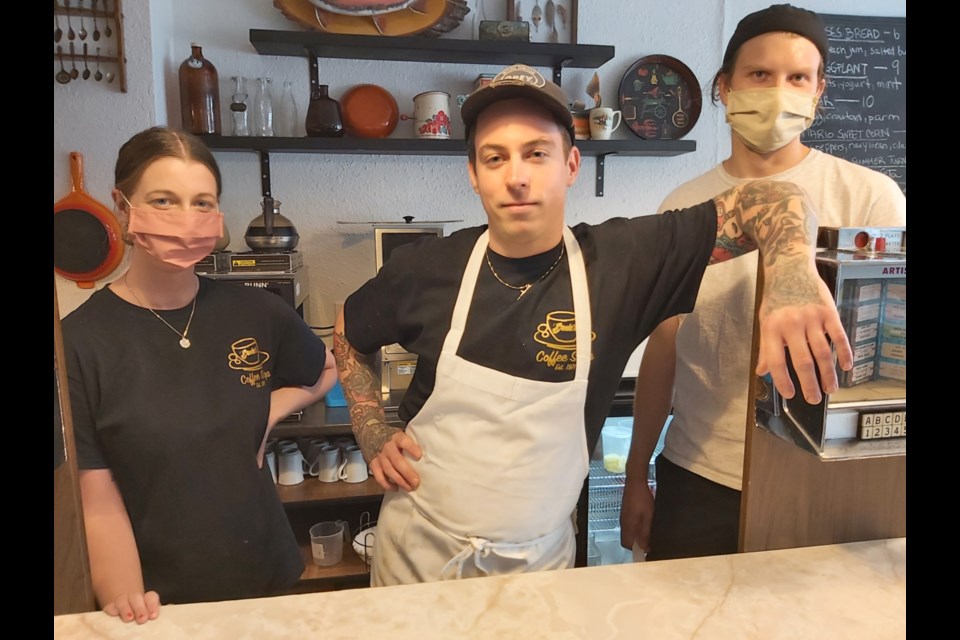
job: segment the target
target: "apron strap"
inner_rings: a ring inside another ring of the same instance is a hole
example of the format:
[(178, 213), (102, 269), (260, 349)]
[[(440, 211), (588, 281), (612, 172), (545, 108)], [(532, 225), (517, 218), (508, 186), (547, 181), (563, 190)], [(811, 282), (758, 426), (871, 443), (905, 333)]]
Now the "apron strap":
[(544, 535), (534, 539), (517, 543), (508, 542), (496, 543), (484, 538), (472, 536), (466, 538), (467, 543), (461, 551), (448, 561), (440, 571), (439, 580), (462, 579), (463, 570), (468, 561), (472, 560), (474, 566), (486, 574), (490, 573), (483, 568), (483, 560), (492, 555), (507, 558), (523, 558), (531, 548), (546, 543), (550, 543), (561, 537), (568, 531), (569, 523), (566, 523)]

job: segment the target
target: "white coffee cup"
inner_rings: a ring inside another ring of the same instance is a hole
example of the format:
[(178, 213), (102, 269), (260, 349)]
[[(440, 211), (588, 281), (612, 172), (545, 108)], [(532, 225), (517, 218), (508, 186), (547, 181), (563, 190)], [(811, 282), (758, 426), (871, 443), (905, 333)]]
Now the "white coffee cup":
[(608, 140), (613, 132), (622, 124), (622, 113), (609, 107), (598, 107), (590, 110), (590, 134), (592, 139), (603, 140)]
[(277, 472), (276, 455), (274, 451), (270, 450), (265, 453), (265, 459), (275, 484), (278, 480)]
[(300, 447), (304, 457), (304, 473), (313, 476), (318, 476), (319, 470), (319, 465), (318, 458), (323, 447), (329, 444), (325, 438), (317, 437), (303, 440)]
[(303, 482), (304, 478), (303, 467), (303, 456), (298, 447), (286, 448), (281, 445), (280, 451), (277, 463), (278, 469), (278, 483), (282, 485), (295, 485)]
[(362, 452), (358, 446), (354, 445), (346, 448), (343, 461), (340, 464), (338, 471), (338, 478), (349, 483), (357, 483), (366, 481), (369, 476), (367, 465), (363, 457)]
[(320, 481), (330, 483), (339, 481), (339, 467), (341, 459), (341, 451), (339, 447), (328, 444), (319, 450), (317, 460), (317, 476)]

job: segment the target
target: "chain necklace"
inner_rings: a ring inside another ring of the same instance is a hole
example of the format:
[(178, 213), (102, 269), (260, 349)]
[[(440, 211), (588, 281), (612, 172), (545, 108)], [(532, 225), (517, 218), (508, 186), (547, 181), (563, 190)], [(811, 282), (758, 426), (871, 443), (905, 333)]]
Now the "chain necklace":
[(187, 337), (194, 314), (199, 290), (195, 296), (194, 296), (190, 315), (184, 331), (181, 333), (162, 317), (153, 309), (144, 304), (137, 294), (130, 286), (124, 274), (124, 284), (138, 303), (149, 311), (181, 338), (179, 344), (183, 349), (187, 349), (191, 347), (191, 342)]
[(561, 243), (561, 250), (559, 255), (555, 262), (537, 279), (528, 283), (518, 286), (512, 285), (504, 281), (495, 270), (489, 256), (489, 246), (485, 253), (486, 262), (495, 279), (503, 285), (519, 292), (517, 299), (518, 300), (531, 289), (533, 285), (542, 281), (550, 274), (563, 258), (565, 251), (565, 246)]

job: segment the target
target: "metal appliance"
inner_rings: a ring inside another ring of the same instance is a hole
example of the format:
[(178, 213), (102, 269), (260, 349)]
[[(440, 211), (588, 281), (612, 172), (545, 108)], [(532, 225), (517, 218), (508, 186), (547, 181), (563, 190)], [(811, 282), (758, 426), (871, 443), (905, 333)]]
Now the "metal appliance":
[[(397, 408), (416, 371), (417, 355), (409, 352), (398, 343), (382, 347), (380, 351), (380, 369), (381, 391), (385, 408)], [(444, 233), (443, 222), (429, 223), (406, 223), (374, 223), (375, 237), (375, 252), (376, 268), (378, 272), (396, 248), (426, 237), (442, 237)]]
[(198, 266), (197, 272), (206, 277), (245, 286), (264, 289), (279, 296), (299, 313), (306, 322), (306, 302), (309, 296), (308, 273), (301, 254), (296, 251), (269, 253), (262, 251), (250, 251), (229, 253), (230, 263), (229, 270), (219, 272), (201, 271), (207, 267)]
[[(799, 392), (790, 400), (781, 397), (768, 378), (758, 378), (756, 394), (757, 424), (778, 436), (825, 460), (832, 460), (901, 455), (906, 454), (906, 229), (885, 227), (881, 228), (825, 228), (820, 230), (817, 268), (833, 295), (854, 354), (854, 368), (848, 372), (839, 371), (840, 388), (816, 405), (807, 404)], [(791, 367), (791, 374), (798, 389), (799, 384)]]

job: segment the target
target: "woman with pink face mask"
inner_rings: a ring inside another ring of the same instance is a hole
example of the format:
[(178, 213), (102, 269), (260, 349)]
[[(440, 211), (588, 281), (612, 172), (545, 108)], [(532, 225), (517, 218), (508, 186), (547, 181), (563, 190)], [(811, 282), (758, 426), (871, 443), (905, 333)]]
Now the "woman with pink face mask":
[(193, 266), (212, 251), (222, 232), (221, 177), (214, 157), (197, 137), (168, 128), (157, 127), (135, 134), (120, 150), (115, 169), (114, 202), (131, 252), (128, 271), (62, 320), (83, 510), (93, 586), (99, 604), (107, 614), (141, 624), (157, 617), (161, 604), (268, 596), (294, 585), (303, 571), (302, 559), (262, 453), (270, 429), (284, 417), (320, 399), (338, 378), (333, 358), (326, 346), (285, 302), (271, 293), (197, 277)]

